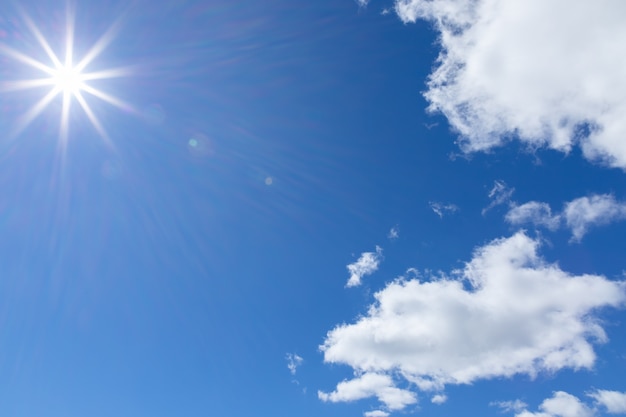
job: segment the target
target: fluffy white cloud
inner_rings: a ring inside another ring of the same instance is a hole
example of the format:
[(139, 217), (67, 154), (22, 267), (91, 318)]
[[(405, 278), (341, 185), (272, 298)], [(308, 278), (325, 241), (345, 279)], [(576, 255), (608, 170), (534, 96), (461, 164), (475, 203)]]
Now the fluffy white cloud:
[[(564, 368), (591, 368), (596, 360), (592, 341), (604, 342), (606, 337), (594, 314), (602, 307), (620, 307), (626, 302), (626, 283), (612, 281), (597, 275), (570, 275), (555, 264), (547, 264), (538, 254), (539, 241), (531, 239), (521, 231), (511, 237), (498, 239), (476, 250), (472, 259), (463, 269), (447, 277), (440, 277), (427, 281), (399, 279), (389, 284), (375, 295), (376, 300), (365, 315), (352, 324), (342, 324), (329, 331), (321, 348), (325, 362), (347, 364), (359, 374), (374, 375), (388, 387), (392, 379), (381, 379), (385, 375), (400, 375), (423, 390), (443, 388), (447, 384), (465, 384), (480, 379), (526, 374), (533, 376), (542, 371), (554, 371)], [(339, 401), (361, 398), (366, 394), (346, 395), (347, 390), (354, 392), (354, 381), (339, 383), (336, 391), (322, 397)], [(372, 390), (355, 390), (372, 396)]]
[(286, 354), (287, 366), (291, 374), (294, 375), (296, 374), (298, 366), (302, 365), (303, 359), (303, 358), (298, 355), (294, 353), (290, 353)]
[(590, 226), (604, 225), (613, 221), (626, 218), (626, 203), (620, 203), (615, 200), (614, 196), (608, 195), (596, 195), (589, 197), (584, 197), (576, 199), (566, 204), (563, 213), (566, 223), (572, 229), (573, 240), (580, 241)]
[(390, 415), (390, 413), (380, 410), (372, 410), (374, 411), (365, 412), (364, 415), (366, 417), (386, 417)]
[(429, 204), (434, 213), (438, 215), (441, 219), (446, 213), (450, 214), (455, 212), (459, 210), (458, 206), (457, 206), (453, 204), (446, 204), (438, 202), (429, 202)]
[(318, 392), (318, 396), (322, 401), (339, 402), (347, 402), (376, 396), (389, 410), (398, 410), (417, 402), (416, 396), (413, 392), (395, 387), (393, 380), (389, 375), (377, 373), (365, 373), (349, 381), (340, 382), (337, 386), (336, 390), (330, 393)]
[(362, 253), (358, 260), (354, 263), (347, 265), (347, 268), (350, 273), (349, 279), (346, 285), (348, 287), (353, 287), (361, 285), (361, 280), (363, 276), (369, 275), (378, 270), (379, 264), (382, 258), (382, 247), (376, 246), (376, 252), (366, 252)]
[(504, 181), (500, 180), (495, 180), (493, 186), (488, 195), (490, 199), (490, 204), (481, 211), (484, 216), (489, 210), (499, 205), (506, 204), (510, 204), (512, 196), (515, 190), (514, 188), (508, 186)]
[(447, 400), (447, 396), (443, 394), (436, 394), (431, 398), (431, 402), (439, 405), (445, 403)]
[(588, 395), (595, 399), (597, 403), (605, 407), (609, 413), (616, 414), (626, 414), (626, 392), (622, 392), (605, 390), (596, 390)]
[(626, 169), (626, 78), (626, 54), (622, 53), (626, 40), (626, 2), (619, 0), (572, 1), (560, 0), (395, 0), (395, 11), (405, 23), (425, 19), (433, 23), (440, 36), (441, 51), (436, 68), (430, 76), (425, 97), (430, 103), (429, 110), (442, 112), (461, 135), (460, 145), (466, 151), (488, 150), (515, 136), (531, 147), (544, 146), (568, 152), (572, 146), (579, 145), (587, 158)]
[(542, 226), (552, 230), (556, 229), (560, 226), (561, 218), (559, 215), (553, 215), (550, 207), (547, 203), (533, 201), (520, 205), (514, 205), (505, 216), (505, 220), (510, 224), (517, 225), (528, 223), (534, 224), (536, 226)]
[(557, 391), (551, 398), (544, 400), (540, 406), (539, 405), (540, 412), (532, 412), (525, 410), (520, 413), (516, 414), (516, 417), (590, 417), (594, 415), (594, 411), (582, 402), (576, 397), (568, 393), (561, 391)]

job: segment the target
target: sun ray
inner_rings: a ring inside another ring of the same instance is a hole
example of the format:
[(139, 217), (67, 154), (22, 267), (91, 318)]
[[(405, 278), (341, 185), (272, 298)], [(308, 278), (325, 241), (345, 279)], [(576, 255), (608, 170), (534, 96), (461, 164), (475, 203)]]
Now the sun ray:
[(102, 52), (110, 43), (112, 41), (118, 30), (120, 22), (119, 18), (118, 20), (111, 25), (108, 30), (104, 33), (76, 66), (77, 71), (81, 71), (89, 65), (93, 60), (99, 56)]
[(133, 111), (133, 107), (123, 101), (90, 86), (84, 85), (82, 88), (82, 90), (91, 94), (99, 98), (104, 101), (109, 103), (123, 110), (129, 111)]
[(54, 74), (54, 69), (32, 58), (9, 47), (0, 43), (0, 52), (15, 59), (16, 60), (52, 75)]
[(60, 92), (59, 88), (54, 88), (41, 99), (34, 105), (33, 105), (29, 111), (20, 118), (14, 131), (12, 137), (16, 136), (20, 133), (37, 117)]
[(47, 41), (36, 26), (30, 17), (24, 13), (22, 13), (23, 19), (25, 20), (26, 24), (33, 34), (48, 56), (53, 63), (54, 67), (57, 68), (63, 67), (59, 59), (52, 49)]
[(4, 82), (0, 84), (0, 92), (6, 92), (23, 90), (41, 87), (54, 85), (54, 81), (50, 78), (42, 78), (40, 79), (24, 80)]
[(80, 92), (76, 94), (76, 98), (80, 105), (82, 107), (91, 123), (108, 145), (113, 146), (113, 145), (103, 127), (97, 118), (84, 98)]
[(63, 144), (67, 141), (69, 126), (69, 114), (71, 102), (71, 98), (69, 93), (65, 92), (63, 94), (62, 111), (60, 127), (60, 139)]
[[(67, 7), (66, 12), (66, 47), (65, 64), (65, 68), (72, 68), (73, 58), (74, 32), (74, 15), (73, 10), (69, 7)], [(76, 72), (80, 72), (79, 68)]]
[(95, 80), (102, 79), (106, 79), (122, 77), (130, 75), (132, 72), (133, 67), (122, 67), (110, 69), (84, 74), (81, 77), (83, 81)]

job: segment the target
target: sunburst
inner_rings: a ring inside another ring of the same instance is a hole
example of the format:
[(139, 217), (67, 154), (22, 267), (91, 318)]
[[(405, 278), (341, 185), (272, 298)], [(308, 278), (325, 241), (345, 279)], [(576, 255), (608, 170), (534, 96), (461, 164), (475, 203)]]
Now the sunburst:
[(49, 43), (30, 17), (22, 13), (24, 22), (50, 60), (48, 65), (5, 44), (0, 43), (0, 53), (17, 61), (38, 70), (43, 73), (41, 78), (7, 81), (0, 83), (0, 91), (4, 92), (49, 87), (48, 92), (18, 119), (12, 136), (16, 136), (20, 133), (47, 108), (49, 104), (59, 97), (62, 101), (61, 113), (59, 127), (59, 137), (64, 145), (67, 140), (68, 136), (70, 108), (73, 101), (77, 101), (95, 129), (108, 142), (108, 136), (104, 128), (88, 103), (86, 99), (87, 94), (125, 110), (132, 110), (131, 106), (119, 99), (101, 90), (89, 85), (90, 81), (128, 76), (131, 72), (129, 68), (114, 68), (92, 72), (87, 72), (87, 67), (103, 52), (113, 39), (118, 27), (118, 23), (114, 24), (106, 31), (83, 57), (75, 63), (74, 58), (74, 11), (68, 6), (67, 13), (65, 40), (65, 55), (62, 61), (51, 47)]

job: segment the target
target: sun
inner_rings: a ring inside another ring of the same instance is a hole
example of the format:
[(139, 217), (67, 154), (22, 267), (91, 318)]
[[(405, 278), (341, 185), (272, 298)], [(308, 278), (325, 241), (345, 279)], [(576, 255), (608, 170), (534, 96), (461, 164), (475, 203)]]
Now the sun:
[(60, 98), (62, 103), (59, 127), (59, 136), (63, 145), (67, 141), (69, 126), (69, 114), (73, 102), (77, 102), (95, 129), (101, 137), (108, 141), (108, 135), (88, 103), (87, 96), (91, 96), (127, 111), (132, 111), (132, 107), (115, 97), (90, 85), (89, 81), (108, 79), (127, 76), (131, 73), (130, 68), (114, 68), (90, 72), (86, 69), (106, 48), (112, 40), (119, 26), (119, 21), (112, 25), (98, 40), (84, 56), (74, 65), (74, 12), (68, 6), (65, 36), (65, 53), (62, 60), (52, 48), (37, 26), (27, 15), (23, 14), (24, 23), (34, 37), (49, 59), (49, 63), (42, 62), (0, 41), (0, 53), (18, 62), (38, 70), (42, 73), (41, 78), (5, 81), (0, 83), (0, 92), (6, 92), (40, 88), (48, 88), (47, 92), (24, 114), (17, 121), (13, 136), (17, 136), (55, 100)]
[(52, 77), (52, 81), (55, 88), (65, 95), (69, 93), (73, 95), (81, 91), (84, 85), (84, 79), (81, 71), (71, 66), (63, 66), (63, 67), (56, 69)]

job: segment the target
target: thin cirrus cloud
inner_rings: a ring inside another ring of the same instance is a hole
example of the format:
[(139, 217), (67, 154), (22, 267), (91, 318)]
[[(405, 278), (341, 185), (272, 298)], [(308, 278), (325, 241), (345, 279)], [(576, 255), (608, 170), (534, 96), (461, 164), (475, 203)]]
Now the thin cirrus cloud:
[(287, 353), (286, 356), (287, 366), (291, 374), (291, 375), (295, 375), (297, 371), (297, 369), (303, 362), (303, 358), (298, 355), (294, 353)]
[(528, 202), (521, 205), (513, 205), (505, 217), (505, 221), (513, 225), (531, 224), (555, 230), (563, 225), (571, 230), (572, 240), (579, 243), (590, 228), (609, 224), (615, 221), (626, 219), (626, 202), (618, 202), (612, 194), (602, 194), (582, 197), (565, 203), (561, 213), (553, 214), (550, 207), (547, 203), (534, 201)]
[(355, 287), (361, 285), (363, 277), (372, 274), (377, 271), (382, 257), (382, 248), (376, 245), (375, 252), (363, 252), (357, 261), (347, 266), (350, 276), (346, 284), (346, 287)]
[(395, 12), (406, 23), (422, 19), (432, 22), (439, 34), (440, 52), (435, 69), (429, 77), (425, 97), (430, 103), (429, 110), (443, 113), (453, 128), (461, 134), (460, 145), (465, 152), (489, 150), (515, 137), (532, 148), (544, 146), (566, 152), (574, 146), (580, 146), (586, 158), (626, 170), (626, 121), (623, 116), (626, 112), (626, 55), (622, 52), (626, 40), (626, 26), (623, 21), (626, 5), (622, 0), (573, 1), (567, 0), (532, 0), (520, 1), (498, 0), (395, 0)]
[(459, 207), (453, 204), (447, 204), (439, 202), (429, 202), (429, 205), (433, 212), (441, 218), (443, 218), (445, 214), (451, 214), (457, 212), (459, 209)]
[(420, 390), (441, 394), (446, 385), (471, 383), (478, 380), (526, 374), (532, 376), (544, 371), (552, 372), (565, 368), (575, 369), (592, 368), (596, 360), (593, 344), (607, 341), (605, 333), (595, 315), (602, 307), (622, 307), (626, 302), (626, 283), (611, 281), (600, 275), (572, 275), (560, 269), (558, 265), (545, 262), (538, 253), (540, 242), (519, 231), (511, 237), (498, 239), (476, 250), (472, 258), (462, 270), (428, 280), (401, 278), (389, 284), (375, 295), (376, 302), (370, 306), (366, 314), (350, 324), (341, 324), (329, 331), (321, 348), (325, 362), (351, 366), (357, 376), (354, 380), (340, 382), (334, 392), (318, 394), (322, 400), (340, 402), (376, 396), (389, 411), (412, 403), (408, 401), (391, 402), (385, 395), (398, 383), (408, 383)]
[(482, 215), (484, 215), (490, 210), (497, 206), (505, 204), (510, 204), (515, 188), (508, 186), (505, 181), (499, 180), (495, 180), (493, 186), (488, 194), (490, 201), (489, 205), (482, 210)]

